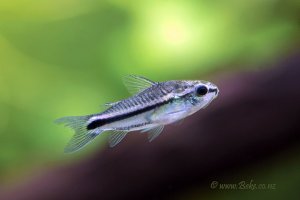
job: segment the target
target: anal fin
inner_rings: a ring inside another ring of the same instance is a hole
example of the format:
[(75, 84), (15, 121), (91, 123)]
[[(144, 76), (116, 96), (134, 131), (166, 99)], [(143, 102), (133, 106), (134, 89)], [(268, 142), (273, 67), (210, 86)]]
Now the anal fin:
[(128, 132), (126, 131), (122, 131), (114, 130), (114, 132), (113, 130), (111, 134), (110, 132), (109, 139), (109, 146), (112, 147), (116, 146), (116, 145), (122, 141)]

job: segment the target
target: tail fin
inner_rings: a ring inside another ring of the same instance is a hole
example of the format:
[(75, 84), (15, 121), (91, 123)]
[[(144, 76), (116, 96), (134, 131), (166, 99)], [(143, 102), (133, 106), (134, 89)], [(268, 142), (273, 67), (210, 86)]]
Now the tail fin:
[(72, 128), (75, 132), (74, 136), (71, 139), (67, 145), (64, 150), (65, 153), (72, 153), (77, 151), (81, 149), (89, 143), (97, 136), (103, 131), (99, 129), (87, 130), (87, 122), (89, 118), (89, 116), (71, 116), (69, 117), (65, 117), (55, 120), (55, 123), (61, 124), (65, 124), (65, 126)]

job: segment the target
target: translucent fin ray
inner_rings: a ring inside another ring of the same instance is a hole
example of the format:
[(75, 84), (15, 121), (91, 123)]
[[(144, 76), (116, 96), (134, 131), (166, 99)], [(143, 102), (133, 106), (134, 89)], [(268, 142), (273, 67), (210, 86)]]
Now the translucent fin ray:
[(112, 147), (116, 146), (116, 145), (122, 141), (128, 132), (126, 131), (115, 131), (117, 130), (113, 131), (112, 132), (109, 136), (109, 146)]
[(146, 89), (152, 86), (153, 85), (157, 84), (157, 83), (146, 78), (141, 76), (134, 75), (130, 75), (123, 77), (123, 82), (130, 94), (134, 95), (141, 92)]
[(77, 151), (81, 149), (89, 143), (98, 135), (103, 131), (99, 129), (87, 130), (86, 127), (89, 116), (76, 116), (74, 117), (64, 117), (56, 120), (55, 123), (62, 124), (73, 129), (76, 133), (74, 135), (66, 146), (64, 150), (65, 153), (72, 153)]
[(148, 134), (148, 138), (149, 142), (151, 142), (158, 136), (159, 136), (162, 131), (163, 131), (164, 127), (162, 124), (161, 126), (159, 126), (152, 128), (143, 130), (142, 133), (147, 132)]
[(97, 136), (98, 136), (100, 132), (98, 133), (91, 133), (87, 132), (85, 136), (80, 138), (74, 137), (76, 136), (76, 132), (75, 134), (71, 139), (67, 145), (66, 146), (64, 150), (65, 153), (72, 153), (77, 151), (81, 149), (89, 143)]
[(110, 107), (115, 105), (119, 103), (121, 101), (116, 101), (118, 102), (109, 102), (102, 105), (109, 107)]
[(174, 123), (174, 124), (179, 125), (183, 124), (183, 123), (185, 119), (181, 119), (175, 122)]

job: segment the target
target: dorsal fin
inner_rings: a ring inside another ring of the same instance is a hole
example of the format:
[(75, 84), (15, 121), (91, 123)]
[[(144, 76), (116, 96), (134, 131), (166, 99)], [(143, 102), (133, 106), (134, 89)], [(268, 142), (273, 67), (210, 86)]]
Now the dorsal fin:
[(158, 84), (157, 83), (146, 78), (141, 76), (133, 75), (127, 75), (129, 76), (125, 76), (123, 79), (124, 84), (129, 92), (133, 95), (134, 95), (141, 92), (146, 89), (156, 84)]

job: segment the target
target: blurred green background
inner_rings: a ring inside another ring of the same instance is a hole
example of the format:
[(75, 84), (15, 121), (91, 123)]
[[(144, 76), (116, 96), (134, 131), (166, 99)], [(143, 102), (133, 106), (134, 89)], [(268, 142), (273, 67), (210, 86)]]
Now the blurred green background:
[(155, 0), (141, 1), (125, 1), (117, 0), (105, 1), (83, 0), (0, 0), (0, 184), (11, 184), (28, 174), (82, 157), (105, 143), (105, 137), (99, 137), (95, 143), (76, 155), (63, 155), (63, 149), (73, 131), (54, 125), (53, 120), (64, 115), (83, 115), (103, 111), (101, 104), (125, 98), (129, 96), (121, 80), (122, 76), (129, 74), (139, 74), (158, 81), (173, 79), (189, 79), (198, 78), (193, 74), (203, 74), (202, 80), (216, 73), (254, 68), (259, 71), (258, 66), (264, 66), (292, 50), (299, 37), (299, 1), (295, 0), (249, 0), (245, 1), (235, 0), (220, 1), (194, 0), (159, 1)]

